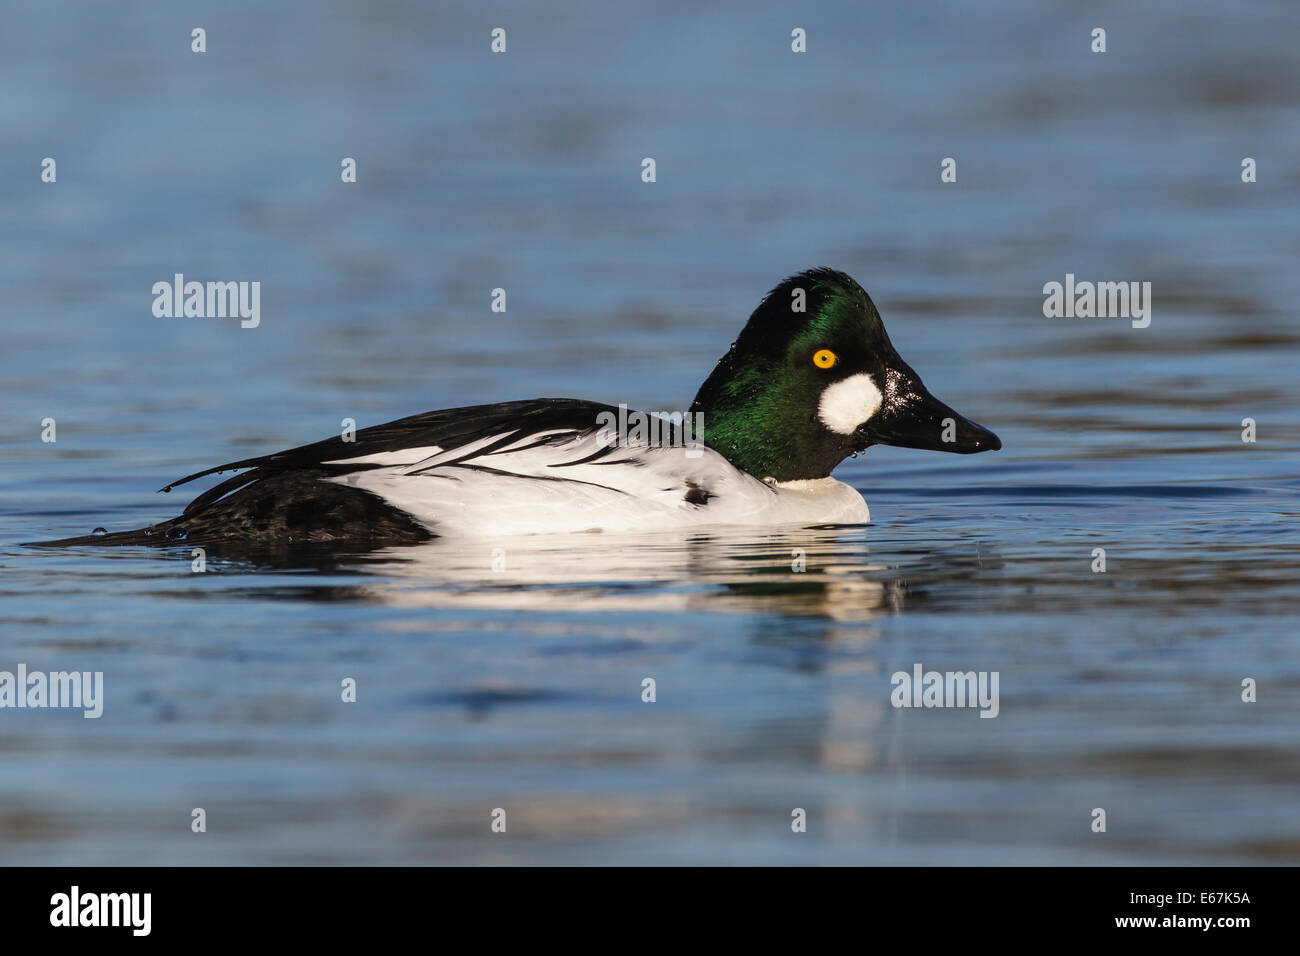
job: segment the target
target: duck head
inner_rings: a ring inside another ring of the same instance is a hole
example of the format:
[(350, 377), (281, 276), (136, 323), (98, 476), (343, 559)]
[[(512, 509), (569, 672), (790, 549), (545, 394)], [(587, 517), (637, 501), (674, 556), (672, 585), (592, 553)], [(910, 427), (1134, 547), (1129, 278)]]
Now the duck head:
[(877, 444), (969, 454), (1002, 448), (996, 434), (962, 416), (930, 394), (915, 371), (904, 362), (892, 346), (874, 303), (858, 283), (842, 272), (820, 268), (791, 277), (770, 292), (759, 304), (736, 341), (701, 387), (690, 409), (703, 414), (703, 441), (736, 466), (757, 477), (783, 481), (824, 478), (847, 456)]

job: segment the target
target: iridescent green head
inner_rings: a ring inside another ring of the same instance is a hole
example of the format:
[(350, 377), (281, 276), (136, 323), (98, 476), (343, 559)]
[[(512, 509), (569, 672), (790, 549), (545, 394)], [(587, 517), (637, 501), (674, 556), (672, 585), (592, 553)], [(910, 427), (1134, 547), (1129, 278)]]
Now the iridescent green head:
[(844, 273), (820, 267), (787, 279), (763, 299), (736, 340), (698, 392), (690, 411), (703, 413), (704, 442), (751, 475), (783, 481), (823, 478), (848, 455), (878, 444), (968, 453), (999, 449), (1002, 443), (992, 432), (959, 415), (928, 392), (917, 375), (895, 352), (874, 303), (858, 283)]

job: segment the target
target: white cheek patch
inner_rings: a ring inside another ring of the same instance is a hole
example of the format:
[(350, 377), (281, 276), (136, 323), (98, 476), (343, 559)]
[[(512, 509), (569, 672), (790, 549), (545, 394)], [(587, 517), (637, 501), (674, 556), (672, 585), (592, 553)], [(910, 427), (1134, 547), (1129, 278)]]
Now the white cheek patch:
[(882, 403), (882, 395), (870, 376), (859, 372), (827, 387), (823, 392), (818, 406), (818, 418), (831, 431), (845, 435), (851, 434), (878, 411)]

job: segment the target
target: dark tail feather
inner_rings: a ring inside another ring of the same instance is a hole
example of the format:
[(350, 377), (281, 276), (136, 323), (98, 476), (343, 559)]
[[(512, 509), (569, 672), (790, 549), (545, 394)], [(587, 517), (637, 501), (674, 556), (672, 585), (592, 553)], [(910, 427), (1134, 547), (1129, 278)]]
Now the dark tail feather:
[(320, 480), (331, 473), (322, 470), (266, 473), (262, 468), (226, 480), (197, 497), (180, 516), (141, 529), (32, 543), (44, 547), (101, 546), (184, 546), (215, 543), (345, 543), (373, 546), (430, 540), (435, 535), (407, 513), (358, 488)]
[(212, 474), (219, 474), (225, 471), (247, 468), (255, 468), (268, 462), (273, 456), (265, 456), (258, 458), (248, 459), (216, 466), (191, 474), (169, 483), (158, 491), (165, 493), (170, 492), (173, 488)]

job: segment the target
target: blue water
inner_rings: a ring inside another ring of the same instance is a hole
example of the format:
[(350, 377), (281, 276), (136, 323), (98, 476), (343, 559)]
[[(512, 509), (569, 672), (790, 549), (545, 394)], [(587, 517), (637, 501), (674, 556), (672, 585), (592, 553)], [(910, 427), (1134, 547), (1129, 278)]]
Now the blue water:
[[(7, 5), (0, 21), (0, 272), (5, 296), (0, 375), (0, 669), (104, 671), (104, 717), (54, 710), (0, 710), (0, 859), (7, 863), (1272, 863), (1300, 861), (1300, 554), (1297, 547), (1300, 150), (1298, 6), (1282, 3), (820, 3), (789, 10), (736, 3), (633, 11), (601, 5), (350, 3)], [(761, 295), (787, 274), (821, 263), (849, 271), (872, 293), (899, 351), (939, 397), (1001, 435), (1002, 452), (969, 457), (876, 447), (837, 470), (870, 501), (870, 527), (435, 543), (369, 554), (310, 554), (276, 565), (221, 556), (192, 574), (188, 548), (36, 551), (21, 542), (137, 526), (175, 514), (190, 496), (153, 490), (200, 468), (434, 408), (557, 394), (654, 409), (684, 408)], [(154, 318), (151, 288), (174, 275), (262, 282), (262, 321)], [(891, 673), (924, 668), (1000, 672), (1000, 713), (891, 707)], [(1043, 283), (1085, 279), (1153, 283), (1153, 322), (1043, 318)], [(1108, 29), (1108, 53), (1088, 52), (1092, 27)], [(508, 53), (488, 51), (494, 26), (507, 28)], [(789, 52), (793, 27), (808, 30), (808, 53)], [(341, 158), (357, 159), (358, 182), (340, 183)], [(958, 182), (939, 182), (942, 158), (957, 158)], [(207, 29), (207, 53), (190, 52), (192, 27)], [(39, 181), (45, 156), (57, 159), (57, 183)], [(1258, 161), (1258, 182), (1240, 182), (1245, 156)], [(791, 809), (807, 810), (807, 833), (791, 832)], [(190, 832), (194, 807), (207, 810), (207, 833)], [(645, 156), (656, 158), (657, 183), (640, 182)], [(495, 287), (508, 290), (507, 312), (489, 310)], [(507, 811), (507, 833), (490, 832), (493, 809)], [(56, 419), (57, 442), (41, 442), (42, 419)], [(1257, 681), (1258, 702), (1241, 701), (1242, 679)]]

